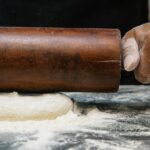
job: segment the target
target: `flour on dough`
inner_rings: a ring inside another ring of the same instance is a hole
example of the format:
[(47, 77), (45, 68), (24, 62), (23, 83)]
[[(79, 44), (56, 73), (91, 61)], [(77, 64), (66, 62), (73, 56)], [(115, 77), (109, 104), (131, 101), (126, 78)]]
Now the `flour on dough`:
[(6, 94), (0, 94), (0, 120), (14, 121), (19, 120), (41, 120), (54, 119), (59, 116), (66, 114), (68, 111), (72, 110), (73, 104), (69, 97), (66, 96), (61, 94), (50, 94), (30, 95), (20, 95), (15, 92), (14, 93)]

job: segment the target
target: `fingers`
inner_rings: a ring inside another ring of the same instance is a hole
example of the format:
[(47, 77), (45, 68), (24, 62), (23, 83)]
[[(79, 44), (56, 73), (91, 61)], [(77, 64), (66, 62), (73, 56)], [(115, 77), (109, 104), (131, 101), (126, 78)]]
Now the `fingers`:
[(124, 67), (126, 71), (133, 71), (134, 69), (135, 78), (140, 82), (144, 84), (149, 84), (150, 82), (150, 23), (148, 23), (134, 28), (128, 32), (126, 34), (123, 38), (122, 41), (123, 55), (123, 59)]
[(150, 82), (150, 33), (147, 34), (149, 35), (147, 35), (143, 44), (143, 46), (141, 50), (140, 51), (140, 57), (141, 57), (139, 66), (135, 69), (134, 74), (135, 74), (135, 78), (140, 82), (144, 84), (149, 84)]
[(140, 60), (139, 49), (138, 50), (138, 45), (134, 37), (135, 36), (128, 35), (129, 34), (125, 35), (125, 36), (122, 41), (123, 55), (123, 61), (124, 67), (126, 71), (131, 71), (135, 70), (135, 69), (138, 65)]

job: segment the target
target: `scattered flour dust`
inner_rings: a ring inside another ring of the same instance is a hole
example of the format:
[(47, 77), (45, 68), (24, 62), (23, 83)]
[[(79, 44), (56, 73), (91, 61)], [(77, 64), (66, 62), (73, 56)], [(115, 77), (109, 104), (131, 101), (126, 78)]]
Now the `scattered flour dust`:
[[(79, 130), (90, 132), (90, 128), (97, 127), (105, 127), (106, 121), (105, 119), (110, 117), (110, 114), (99, 112), (96, 108), (92, 110), (86, 115), (81, 115), (77, 114), (72, 111), (70, 111), (66, 114), (56, 118), (57, 119), (52, 120), (32, 121), (1, 121), (0, 124), (0, 133), (3, 132), (15, 133), (24, 134), (28, 133), (29, 134), (35, 133), (36, 140), (33, 140), (27, 139), (27, 142), (26, 142), (20, 147), (16, 150), (34, 150), (32, 149), (41, 150), (47, 150), (47, 146), (52, 145), (56, 145), (59, 143), (55, 142), (55, 133), (64, 132), (75, 132)], [(93, 134), (94, 132), (98, 133), (100, 131), (96, 131), (91, 129)], [(19, 139), (17, 140), (22, 140), (20, 136), (18, 137)], [(107, 122), (107, 126), (108, 124), (110, 122)], [(85, 127), (90, 127), (88, 128), (83, 128)], [(95, 143), (98, 144), (99, 142)]]
[[(39, 130), (48, 132), (48, 131), (67, 130), (73, 129), (73, 127), (84, 126), (91, 126), (93, 127), (98, 125), (99, 126), (105, 126), (105, 124), (103, 124), (102, 125), (102, 120), (107, 118), (112, 117), (112, 115), (105, 113), (101, 112), (96, 108), (92, 110), (86, 115), (81, 115), (74, 113), (71, 109), (67, 114), (57, 117), (56, 119), (52, 120), (31, 121), (0, 121), (0, 133), (1, 131), (16, 132), (30, 132)], [(100, 122), (101, 124), (99, 124)]]
[[(49, 96), (47, 94), (43, 97), (38, 97), (39, 100), (44, 102), (38, 102), (37, 97), (31, 101), (31, 105), (34, 105), (35, 109), (32, 107), (30, 107), (30, 96), (24, 97), (24, 100), (26, 100), (26, 103), (22, 103), (17, 100), (19, 99), (14, 99), (15, 103), (11, 102), (12, 106), (18, 105), (17, 110), (12, 110), (9, 104), (9, 110), (17, 112), (19, 108), (19, 113), (23, 113), (25, 117), (27, 117), (24, 113), (28, 111), (28, 114), (42, 111), (45, 109), (56, 107), (62, 110), (56, 118), (52, 120), (46, 119), (48, 120), (37, 120), (31, 121), (27, 120), (21, 121), (0, 121), (0, 135), (4, 133), (17, 134), (15, 141), (24, 141), (23, 144), (18, 143), (19, 147), (15, 150), (45, 150), (50, 149), (48, 150), (54, 149), (50, 148), (55, 145), (56, 146), (60, 145), (59, 139), (58, 141), (57, 138), (61, 138), (63, 144), (70, 144), (69, 139), (65, 139), (65, 137), (60, 133), (77, 133), (76, 137), (73, 136), (73, 138), (78, 138), (72, 143), (80, 141), (80, 137), (85, 137), (83, 145), (86, 143), (87, 148), (85, 149), (90, 149), (91, 146), (95, 145), (96, 147), (105, 148), (107, 149), (110, 145), (102, 140), (95, 140), (90, 136), (95, 135), (109, 135), (109, 132), (106, 130), (102, 130), (105, 128), (112, 125), (113, 121), (115, 124), (115, 119), (118, 115), (99, 111), (96, 107), (92, 107), (92, 109), (88, 109), (86, 116), (78, 112), (82, 112), (81, 108), (74, 103), (76, 110), (72, 109), (73, 104), (69, 98), (67, 99), (67, 110), (64, 114), (61, 107), (59, 108), (60, 103), (59, 94), (58, 95), (54, 95), (50, 98), (57, 101), (56, 105), (48, 106), (46, 105), (50, 104), (48, 100)], [(5, 95), (0, 95), (0, 104), (5, 107), (8, 102), (9, 97), (18, 96), (13, 93), (13, 96), (8, 94), (6, 99)], [(111, 144), (112, 148), (116, 150), (127, 150), (123, 146), (118, 148), (119, 146)], [(25, 139), (24, 135), (28, 135), (34, 135), (35, 141), (27, 136)], [(134, 148), (137, 145), (132, 144)], [(57, 133), (59, 135), (56, 139), (56, 137)], [(65, 95), (63, 99), (66, 99)], [(65, 102), (63, 106), (66, 106)], [(68, 99), (70, 100), (68, 104)], [(42, 108), (40, 111), (40, 106)], [(0, 108), (3, 110), (5, 108)], [(86, 136), (89, 136), (87, 139)], [(54, 109), (55, 111), (58, 109)], [(78, 149), (84, 149), (83, 148)], [(5, 101), (4, 99), (5, 96)], [(57, 100), (58, 97), (58, 102)], [(71, 137), (66, 137), (69, 138)], [(123, 143), (124, 145), (124, 140)]]

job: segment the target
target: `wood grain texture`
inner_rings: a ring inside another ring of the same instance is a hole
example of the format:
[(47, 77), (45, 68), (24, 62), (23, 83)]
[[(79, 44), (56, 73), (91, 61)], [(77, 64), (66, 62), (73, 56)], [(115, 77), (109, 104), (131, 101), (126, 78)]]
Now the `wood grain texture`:
[(115, 91), (118, 89), (120, 78), (120, 32), (115, 29), (82, 29), (48, 28), (12, 28), (6, 27), (4, 28), (0, 28), (0, 90), (3, 91), (13, 91), (11, 90), (30, 92), (38, 92), (61, 91), (95, 91), (104, 92)]

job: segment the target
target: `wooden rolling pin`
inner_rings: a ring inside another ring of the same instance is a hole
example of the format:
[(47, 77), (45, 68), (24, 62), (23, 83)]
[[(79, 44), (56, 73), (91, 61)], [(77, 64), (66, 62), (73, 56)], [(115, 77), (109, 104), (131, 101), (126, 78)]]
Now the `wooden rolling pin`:
[(63, 91), (81, 91), (102, 92), (106, 92), (115, 91), (119, 88), (120, 74), (120, 52), (121, 46), (120, 41), (120, 34), (119, 30), (115, 29), (77, 29), (55, 28), (17, 28), (1, 27), (0, 30), (0, 91), (11, 91), (36, 92)]

